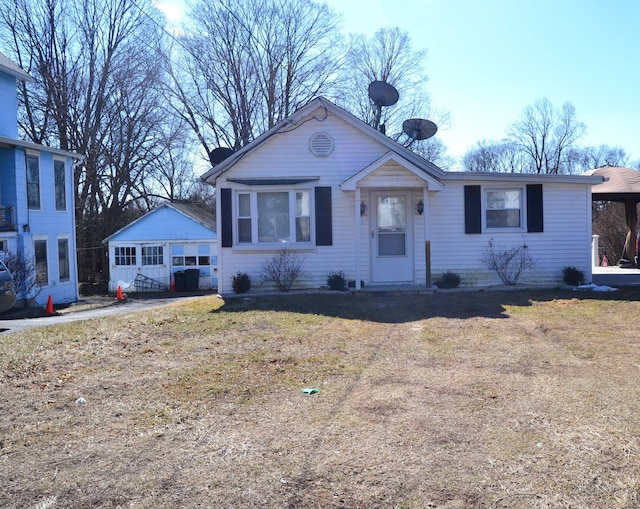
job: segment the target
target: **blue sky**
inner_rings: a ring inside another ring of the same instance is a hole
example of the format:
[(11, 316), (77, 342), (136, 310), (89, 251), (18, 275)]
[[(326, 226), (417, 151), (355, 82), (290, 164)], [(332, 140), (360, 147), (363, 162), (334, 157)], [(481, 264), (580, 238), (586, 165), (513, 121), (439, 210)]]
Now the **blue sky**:
[[(435, 134), (449, 147), (451, 155), (458, 157), (479, 140), (501, 140), (509, 125), (518, 119), (525, 107), (546, 96), (557, 108), (567, 101), (575, 106), (578, 120), (586, 124), (588, 130), (582, 145), (609, 145), (623, 147), (635, 162), (640, 156), (640, 38), (637, 27), (640, 19), (640, 1), (626, 0), (607, 2), (592, 0), (417, 0), (410, 1), (376, 0), (324, 0), (344, 16), (344, 33), (362, 33), (371, 35), (380, 28), (396, 26), (409, 33), (415, 50), (424, 49), (428, 52), (424, 66), (429, 77), (427, 85), (434, 107), (451, 112), (452, 126)], [(182, 0), (159, 0), (179, 5)]]

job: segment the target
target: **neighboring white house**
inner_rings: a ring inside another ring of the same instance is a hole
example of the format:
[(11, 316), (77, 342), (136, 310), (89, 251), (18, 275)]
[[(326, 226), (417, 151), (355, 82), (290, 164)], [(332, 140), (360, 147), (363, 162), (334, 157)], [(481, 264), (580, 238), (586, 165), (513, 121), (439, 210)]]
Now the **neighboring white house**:
[(32, 82), (32, 78), (0, 52), (0, 252), (0, 256), (5, 256), (9, 253), (23, 255), (28, 265), (32, 260), (37, 283), (18, 295), (18, 299), (27, 300), (34, 298), (38, 305), (47, 304), (50, 295), (54, 304), (74, 302), (78, 300), (75, 224), (73, 164), (83, 158), (73, 153), (18, 139), (17, 105), (17, 80)]
[(176, 291), (217, 288), (218, 282), (218, 260), (215, 218), (213, 214), (197, 206), (181, 203), (165, 203), (113, 234), (102, 242), (108, 246), (109, 267), (110, 271), (109, 290), (115, 292), (120, 285), (123, 291), (157, 291), (170, 289), (173, 280)]
[(250, 274), (253, 289), (263, 286), (261, 274), (264, 261), (275, 256), (284, 245), (303, 259), (302, 273), (293, 288), (317, 288), (326, 284), (329, 273), (341, 271), (360, 288), (361, 281), (368, 285), (427, 285), (449, 270), (458, 274), (464, 287), (500, 284), (500, 278), (482, 262), (490, 239), (499, 250), (526, 245), (536, 267), (524, 273), (518, 282), (533, 284), (561, 284), (564, 266), (577, 267), (591, 280), (591, 186), (603, 179), (581, 176), (446, 172), (402, 146), (324, 98), (317, 98), (202, 176), (216, 188), (219, 247), (219, 292), (230, 292), (232, 276), (241, 271)]

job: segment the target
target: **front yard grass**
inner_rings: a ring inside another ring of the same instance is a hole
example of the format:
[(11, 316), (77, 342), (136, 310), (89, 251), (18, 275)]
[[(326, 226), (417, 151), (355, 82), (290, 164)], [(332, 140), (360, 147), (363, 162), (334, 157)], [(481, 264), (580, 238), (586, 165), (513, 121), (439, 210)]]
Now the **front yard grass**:
[[(209, 507), (338, 508), (640, 508), (640, 290), (626, 288), (614, 293), (582, 293), (561, 289), (443, 293), (423, 296), (292, 294), (263, 297), (204, 297), (140, 313), (0, 336), (0, 508), (174, 508)], [(303, 388), (318, 388), (318, 394), (304, 394)]]

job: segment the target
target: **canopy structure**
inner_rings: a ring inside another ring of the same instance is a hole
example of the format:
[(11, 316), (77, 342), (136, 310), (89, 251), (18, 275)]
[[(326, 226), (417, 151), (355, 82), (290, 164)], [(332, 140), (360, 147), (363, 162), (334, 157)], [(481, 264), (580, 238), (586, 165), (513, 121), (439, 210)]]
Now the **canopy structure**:
[(626, 236), (623, 257), (628, 264), (635, 264), (636, 248), (637, 203), (640, 202), (640, 171), (628, 168), (607, 166), (588, 171), (583, 174), (605, 177), (604, 183), (592, 185), (592, 195), (594, 200), (612, 201), (624, 203), (626, 220), (628, 231)]

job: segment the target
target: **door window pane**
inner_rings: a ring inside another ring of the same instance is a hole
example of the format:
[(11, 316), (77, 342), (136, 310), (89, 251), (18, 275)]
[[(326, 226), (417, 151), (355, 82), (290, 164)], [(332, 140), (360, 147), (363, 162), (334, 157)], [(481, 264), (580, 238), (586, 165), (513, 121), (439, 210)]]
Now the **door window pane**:
[(404, 256), (406, 253), (406, 205), (404, 196), (386, 196), (377, 198), (376, 210), (377, 216), (378, 250), (378, 256)]

